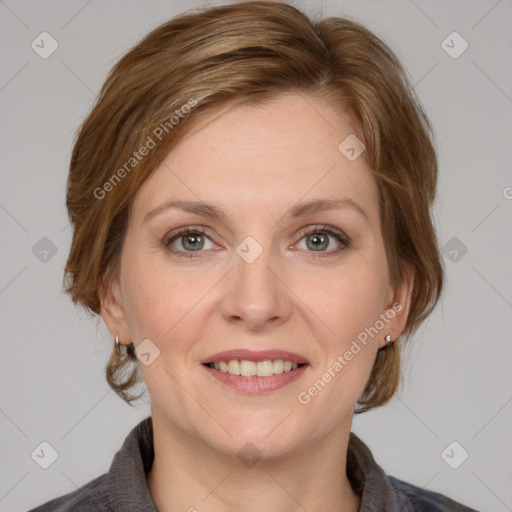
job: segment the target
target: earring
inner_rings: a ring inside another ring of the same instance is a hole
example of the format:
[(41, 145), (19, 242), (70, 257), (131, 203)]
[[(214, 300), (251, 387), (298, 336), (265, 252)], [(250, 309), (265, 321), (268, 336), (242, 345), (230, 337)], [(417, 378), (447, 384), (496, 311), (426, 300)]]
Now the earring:
[(116, 332), (115, 344), (116, 342), (116, 347), (118, 351), (122, 351), (123, 348), (125, 348), (124, 345), (119, 342), (118, 332), (117, 334)]
[(395, 342), (391, 340), (391, 335), (389, 334), (385, 336), (385, 338), (386, 344), (379, 350), (384, 350), (391, 346), (391, 345)]

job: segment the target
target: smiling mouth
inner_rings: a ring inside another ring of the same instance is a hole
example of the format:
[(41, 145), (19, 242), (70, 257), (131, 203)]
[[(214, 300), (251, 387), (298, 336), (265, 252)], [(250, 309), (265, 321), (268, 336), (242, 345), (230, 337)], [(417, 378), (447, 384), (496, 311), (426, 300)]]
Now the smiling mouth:
[(284, 373), (292, 372), (302, 367), (307, 365), (306, 363), (300, 364), (280, 359), (275, 360), (266, 360), (257, 362), (248, 360), (233, 360), (205, 363), (203, 365), (209, 368), (233, 375), (245, 377), (268, 377)]

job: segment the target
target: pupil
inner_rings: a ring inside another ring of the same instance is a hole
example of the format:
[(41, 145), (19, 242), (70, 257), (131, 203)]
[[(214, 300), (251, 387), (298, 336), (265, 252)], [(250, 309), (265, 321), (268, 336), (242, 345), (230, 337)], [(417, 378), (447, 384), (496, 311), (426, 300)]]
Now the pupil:
[(327, 248), (328, 244), (328, 238), (324, 235), (319, 234), (315, 234), (313, 235), (312, 236), (313, 244), (313, 248), (317, 249), (320, 248)]
[[(186, 247), (192, 248), (194, 250), (201, 249), (204, 243), (205, 242), (200, 239), (200, 236), (196, 235), (187, 235), (186, 238), (185, 248)], [(192, 245), (189, 245), (191, 240), (194, 241), (195, 239), (196, 243), (198, 241), (200, 242), (198, 244), (194, 244), (192, 241)]]

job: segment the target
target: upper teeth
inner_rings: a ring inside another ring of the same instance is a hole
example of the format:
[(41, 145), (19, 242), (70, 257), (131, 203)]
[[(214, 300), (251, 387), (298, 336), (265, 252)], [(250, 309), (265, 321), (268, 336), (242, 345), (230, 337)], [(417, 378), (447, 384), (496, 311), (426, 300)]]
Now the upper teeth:
[(266, 360), (257, 362), (246, 360), (236, 360), (222, 361), (214, 363), (216, 369), (233, 375), (250, 376), (256, 376), (263, 377), (290, 371), (297, 368), (299, 364), (279, 359), (277, 360)]

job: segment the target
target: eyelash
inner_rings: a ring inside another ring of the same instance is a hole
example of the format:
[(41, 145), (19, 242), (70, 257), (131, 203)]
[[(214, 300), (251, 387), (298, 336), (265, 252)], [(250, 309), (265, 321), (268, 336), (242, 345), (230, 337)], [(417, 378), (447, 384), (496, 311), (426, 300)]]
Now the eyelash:
[[(313, 258), (320, 257), (326, 257), (338, 254), (350, 247), (352, 240), (346, 235), (328, 226), (324, 225), (325, 226), (310, 226), (302, 231), (300, 240), (309, 235), (317, 233), (323, 233), (333, 236), (336, 240), (342, 244), (342, 248), (328, 252), (319, 251), (316, 255), (314, 251), (306, 251), (312, 253)], [(205, 251), (197, 251), (197, 255), (192, 251), (172, 251), (169, 246), (176, 240), (181, 237), (190, 234), (202, 234), (207, 236), (207, 231), (203, 228), (190, 226), (171, 233), (164, 237), (163, 244), (169, 251), (178, 256), (184, 258), (190, 258), (200, 257), (200, 253)]]

